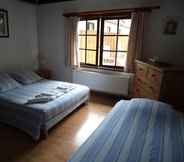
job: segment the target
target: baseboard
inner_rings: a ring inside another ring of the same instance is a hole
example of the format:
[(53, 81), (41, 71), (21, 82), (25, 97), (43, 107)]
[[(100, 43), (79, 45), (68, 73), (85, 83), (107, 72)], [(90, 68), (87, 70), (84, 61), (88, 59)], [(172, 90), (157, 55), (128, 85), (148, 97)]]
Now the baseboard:
[(115, 98), (119, 98), (127, 100), (131, 99), (131, 97), (122, 95), (115, 94), (111, 93), (98, 91), (94, 90), (89, 91), (91, 92), (92, 95), (93, 93), (99, 95), (111, 97)]

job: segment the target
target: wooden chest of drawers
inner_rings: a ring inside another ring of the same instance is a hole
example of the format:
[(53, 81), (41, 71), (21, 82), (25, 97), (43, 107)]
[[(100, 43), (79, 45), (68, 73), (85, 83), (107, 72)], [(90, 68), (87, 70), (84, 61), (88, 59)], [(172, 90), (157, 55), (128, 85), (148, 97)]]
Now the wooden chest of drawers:
[(140, 97), (147, 98), (164, 101), (165, 102), (178, 106), (183, 106), (184, 108), (184, 70), (171, 67), (160, 66), (151, 64), (136, 60), (136, 69), (135, 76), (134, 87), (133, 91), (134, 97)]

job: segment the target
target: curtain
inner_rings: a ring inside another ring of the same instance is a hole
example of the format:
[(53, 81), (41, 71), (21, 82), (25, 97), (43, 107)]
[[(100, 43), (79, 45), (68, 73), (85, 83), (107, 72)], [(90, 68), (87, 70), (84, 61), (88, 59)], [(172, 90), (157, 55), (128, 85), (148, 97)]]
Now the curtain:
[(80, 55), (78, 47), (78, 22), (81, 20), (77, 17), (71, 17), (69, 18), (65, 18), (65, 23), (66, 39), (66, 48), (65, 55), (66, 53), (65, 60), (66, 66), (69, 66), (73, 68), (80, 67)]
[(128, 51), (126, 64), (125, 71), (131, 73), (135, 72), (134, 71), (135, 59), (141, 59), (142, 57), (142, 51), (143, 39), (144, 25), (144, 21), (145, 13), (140, 11), (136, 12), (133, 12), (132, 15), (132, 22), (130, 30), (129, 40)]

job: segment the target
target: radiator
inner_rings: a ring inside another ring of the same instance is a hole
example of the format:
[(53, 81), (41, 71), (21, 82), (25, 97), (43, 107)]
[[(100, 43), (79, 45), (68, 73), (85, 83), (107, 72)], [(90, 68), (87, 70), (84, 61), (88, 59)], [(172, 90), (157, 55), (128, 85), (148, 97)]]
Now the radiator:
[(129, 93), (130, 83), (132, 76), (131, 74), (123, 73), (118, 73), (100, 72), (96, 72), (84, 70), (74, 70), (73, 73), (73, 82), (79, 84), (85, 85), (89, 87), (92, 90), (108, 93), (113, 94), (128, 96)]

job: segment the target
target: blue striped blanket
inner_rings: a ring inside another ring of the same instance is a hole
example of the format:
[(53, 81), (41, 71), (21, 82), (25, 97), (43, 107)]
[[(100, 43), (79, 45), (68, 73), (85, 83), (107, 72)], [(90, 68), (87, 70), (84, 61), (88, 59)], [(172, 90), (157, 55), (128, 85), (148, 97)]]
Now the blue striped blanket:
[(96, 130), (88, 139), (72, 156), (68, 162), (184, 162), (184, 114), (177, 112), (169, 105), (159, 102), (151, 100), (145, 99), (133, 99), (129, 101), (121, 101), (116, 104), (112, 111), (102, 123)]

